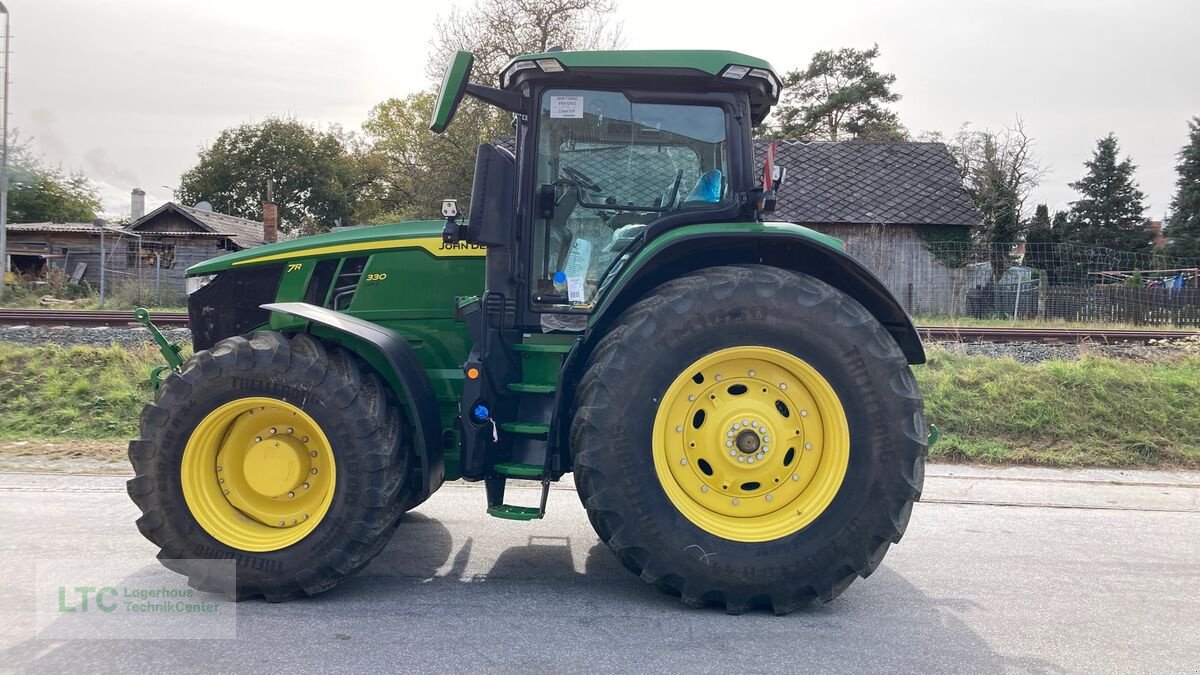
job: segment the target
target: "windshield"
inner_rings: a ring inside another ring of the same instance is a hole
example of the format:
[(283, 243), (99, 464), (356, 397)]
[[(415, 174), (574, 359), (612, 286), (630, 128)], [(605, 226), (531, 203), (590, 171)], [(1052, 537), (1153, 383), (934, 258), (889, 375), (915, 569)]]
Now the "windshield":
[(541, 97), (537, 147), (537, 209), (534, 240), (535, 304), (586, 307), (594, 295), (602, 273), (619, 253), (655, 218), (685, 209), (711, 209), (728, 202), (727, 149), (724, 111), (718, 106), (631, 102), (622, 92), (559, 89), (545, 91)]

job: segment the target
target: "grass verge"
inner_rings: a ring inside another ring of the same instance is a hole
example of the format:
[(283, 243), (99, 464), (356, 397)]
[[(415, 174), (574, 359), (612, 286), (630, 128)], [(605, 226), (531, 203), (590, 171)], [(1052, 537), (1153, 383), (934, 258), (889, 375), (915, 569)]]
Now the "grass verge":
[[(1062, 467), (1129, 467), (1200, 468), (1200, 354), (1181, 354), (1149, 363), (1094, 356), (1074, 360), (1021, 364), (1014, 360), (962, 355), (932, 347), (928, 364), (915, 369), (926, 399), (926, 417), (940, 428), (941, 439), (930, 452), (933, 460), (994, 464), (1026, 464)], [(69, 440), (109, 441), (61, 448), (50, 454), (81, 453), (105, 460), (114, 454), (112, 443), (135, 437), (140, 408), (152, 396), (146, 373), (163, 360), (153, 348), (22, 346), (0, 343), (0, 441)], [(0, 442), (0, 455), (28, 454), (41, 446)]]
[(1030, 464), (1063, 467), (1082, 466), (1200, 468), (1200, 355), (1182, 355), (1149, 363), (1087, 355), (1077, 360), (1022, 364), (1014, 360), (955, 354), (931, 348), (929, 363), (915, 369), (926, 401), (926, 417), (942, 431), (941, 439), (931, 450), (931, 459), (996, 464)]

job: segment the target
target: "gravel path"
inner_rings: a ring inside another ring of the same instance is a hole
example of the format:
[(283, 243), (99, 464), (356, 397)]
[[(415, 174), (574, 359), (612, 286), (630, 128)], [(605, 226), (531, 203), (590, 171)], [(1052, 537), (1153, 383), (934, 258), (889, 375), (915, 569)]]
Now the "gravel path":
[[(154, 344), (148, 330), (143, 327), (124, 328), (118, 327), (76, 327), (6, 326), (0, 328), (0, 341), (32, 346), (42, 346), (48, 344), (67, 346), (85, 345), (94, 346), (107, 346), (114, 343), (129, 347)], [(185, 328), (172, 328), (161, 331), (167, 338), (176, 343), (188, 343), (191, 338), (190, 330)]]

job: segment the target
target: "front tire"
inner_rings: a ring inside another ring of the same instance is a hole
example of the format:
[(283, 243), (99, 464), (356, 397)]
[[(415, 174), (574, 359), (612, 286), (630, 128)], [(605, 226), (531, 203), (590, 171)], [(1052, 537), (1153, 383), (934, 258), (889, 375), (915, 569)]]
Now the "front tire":
[(386, 545), (404, 508), (404, 489), (410, 465), (403, 417), (383, 382), (342, 348), (329, 348), (310, 336), (264, 332), (226, 339), (190, 358), (179, 374), (167, 377), (156, 401), (142, 410), (140, 439), (130, 442), (129, 455), (136, 474), (126, 487), (143, 514), (136, 523), (144, 536), (160, 548), (159, 558), (200, 590), (228, 593), (232, 580), (211, 577), (206, 565), (189, 562), (198, 559), (234, 559), (237, 563), (234, 597), (281, 601), (326, 591), (364, 567)]
[(780, 614), (837, 597), (856, 577), (872, 574), (891, 544), (900, 541), (923, 482), (926, 439), (921, 397), (906, 360), (893, 339), (861, 305), (835, 288), (806, 275), (764, 266), (708, 267), (665, 284), (625, 311), (594, 351), (578, 389), (571, 438), (579, 495), (598, 534), (629, 570), (689, 605), (720, 604), (733, 614), (761, 604)]

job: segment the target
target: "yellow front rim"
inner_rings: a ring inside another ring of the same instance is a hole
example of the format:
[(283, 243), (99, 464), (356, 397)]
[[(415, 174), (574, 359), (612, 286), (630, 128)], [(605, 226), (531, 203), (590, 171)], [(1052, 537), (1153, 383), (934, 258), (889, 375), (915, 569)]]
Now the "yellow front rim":
[(210, 412), (196, 427), (185, 446), (181, 467), (181, 481), (185, 503), (200, 526), (218, 541), (244, 551), (264, 552), (281, 549), (301, 541), (318, 526), (332, 503), (336, 481), (336, 466), (329, 442), (317, 423), (306, 413), (290, 403), (267, 397), (248, 397), (227, 403)]
[(808, 526), (831, 504), (843, 481), (849, 461), (849, 428), (842, 405), (831, 385), (809, 364), (789, 354), (769, 347), (748, 346), (723, 349), (702, 357), (680, 373), (663, 396), (654, 421), (652, 449), (657, 477), (671, 502), (693, 525), (725, 539), (747, 542), (772, 541)]

